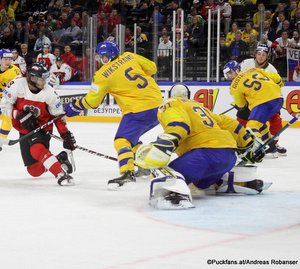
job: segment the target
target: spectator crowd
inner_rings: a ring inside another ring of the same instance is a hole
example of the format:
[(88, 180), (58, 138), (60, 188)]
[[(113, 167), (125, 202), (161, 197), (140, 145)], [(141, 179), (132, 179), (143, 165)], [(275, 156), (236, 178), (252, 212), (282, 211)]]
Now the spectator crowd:
[[(60, 73), (59, 82), (85, 80), (84, 71), (89, 69), (88, 61), (91, 49), (83, 47), (86, 37), (88, 18), (92, 16), (96, 17), (97, 43), (106, 40), (116, 42), (116, 25), (121, 24), (125, 25), (125, 50), (134, 51), (133, 24), (137, 24), (137, 34), (136, 38), (137, 52), (151, 59), (156, 56), (158, 60), (161, 74), (166, 73), (171, 64), (172, 46), (175, 41), (176, 53), (176, 58), (194, 59), (200, 55), (200, 50), (205, 51), (207, 44), (207, 31), (208, 11), (212, 10), (212, 22), (214, 28), (218, 7), (221, 13), (221, 34), (220, 39), (221, 65), (230, 60), (236, 60), (240, 62), (246, 58), (253, 57), (258, 43), (266, 43), (269, 48), (269, 60), (277, 69), (281, 76), (286, 77), (287, 71), (287, 48), (300, 48), (300, 0), (281, 0), (273, 1), (251, 0), (146, 0), (47, 0), (43, 1), (33, 0), (0, 0), (0, 48), (7, 48), (13, 50), (13, 63), (19, 66), (23, 74), (26, 75), (26, 67), (36, 61), (43, 62), (50, 71), (52, 65), (57, 65), (56, 69), (63, 66), (72, 72), (63, 79)], [(175, 40), (172, 40), (172, 11), (176, 12), (177, 20)], [(184, 11), (183, 42), (181, 43), (180, 20), (182, 10)], [(153, 35), (153, 25), (156, 21), (158, 26), (158, 37)], [(180, 54), (181, 44), (183, 45), (184, 54)], [(154, 53), (153, 48), (158, 49)]]

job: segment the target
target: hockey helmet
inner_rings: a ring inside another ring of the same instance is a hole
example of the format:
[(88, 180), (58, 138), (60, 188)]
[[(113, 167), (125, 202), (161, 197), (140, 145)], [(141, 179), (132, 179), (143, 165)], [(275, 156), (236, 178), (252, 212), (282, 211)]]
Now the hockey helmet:
[(223, 72), (224, 76), (226, 79), (230, 79), (230, 76), (229, 78), (228, 74), (233, 71), (238, 72), (240, 71), (240, 64), (236, 61), (232, 60), (225, 64), (224, 69), (223, 67)]
[(263, 51), (267, 53), (268, 55), (269, 51), (269, 47), (265, 44), (258, 44), (257, 49), (256, 47), (256, 52), (260, 52)]
[(191, 98), (190, 97), (190, 91), (187, 85), (183, 83), (177, 83), (172, 86), (169, 92), (169, 96), (170, 98), (175, 97), (183, 97), (187, 99)]
[[(100, 42), (97, 46), (95, 51), (96, 55), (96, 60), (100, 60), (102, 64), (106, 64), (118, 57), (120, 53), (118, 45), (115, 44), (115, 43), (108, 41), (103, 41), (105, 42)], [(103, 58), (105, 55), (108, 59), (108, 62), (103, 62)]]
[(28, 81), (35, 86), (40, 89), (42, 89), (44, 86), (46, 81), (49, 77), (50, 75), (48, 70), (47, 67), (42, 64), (43, 63), (35, 62), (37, 63), (33, 63), (29, 68), (27, 74)]
[(6, 49), (2, 48), (4, 49), (0, 49), (0, 59), (5, 58), (12, 58), (12, 53), (10, 49)]

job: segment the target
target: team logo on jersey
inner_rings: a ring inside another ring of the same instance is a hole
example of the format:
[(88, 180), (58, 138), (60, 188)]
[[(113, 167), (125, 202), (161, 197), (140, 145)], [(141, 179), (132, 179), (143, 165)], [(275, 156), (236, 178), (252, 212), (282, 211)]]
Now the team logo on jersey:
[(290, 92), (289, 93), (286, 98), (285, 102), (283, 106), (290, 114), (297, 113), (299, 113), (300, 111), (300, 90), (294, 90)]
[(29, 111), (37, 118), (41, 113), (40, 108), (36, 107), (32, 105), (25, 105), (24, 107), (24, 111)]
[(197, 90), (195, 94), (194, 95), (193, 99), (197, 102), (201, 103), (205, 107), (212, 111), (213, 111), (219, 92), (219, 88), (215, 88), (217, 89), (203, 89)]
[(5, 95), (9, 98), (13, 97), (12, 96), (10, 92), (10, 90), (9, 92), (6, 88), (3, 92), (3, 95)]

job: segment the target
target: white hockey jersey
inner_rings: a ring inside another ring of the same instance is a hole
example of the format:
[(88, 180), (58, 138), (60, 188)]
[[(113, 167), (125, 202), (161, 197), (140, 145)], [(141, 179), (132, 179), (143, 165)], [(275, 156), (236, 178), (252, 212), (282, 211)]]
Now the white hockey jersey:
[[(256, 66), (256, 62), (254, 58), (249, 58), (251, 59), (245, 59), (245, 60), (241, 62), (240, 67), (241, 65), (241, 72), (243, 72), (251, 68), (255, 67), (259, 67), (257, 66)], [(274, 66), (272, 65), (273, 64), (267, 63), (265, 67), (261, 68), (264, 69), (266, 71), (271, 72), (278, 73), (278, 72)]]
[(51, 66), (52, 65), (56, 62), (56, 58), (53, 54), (49, 53), (45, 54), (39, 53), (37, 57), (36, 62), (40, 62), (45, 65), (48, 69), (49, 70)]
[[(9, 83), (3, 92), (3, 95), (0, 103), (0, 107), (3, 114), (7, 116), (12, 118), (12, 123), (13, 127), (21, 133), (25, 135), (29, 131), (23, 128), (18, 120), (16, 120), (16, 116), (21, 112), (27, 107), (33, 112), (38, 121), (40, 125), (44, 124), (54, 117), (63, 114), (64, 112), (62, 104), (60, 98), (54, 89), (48, 84), (45, 85), (45, 88), (37, 92), (31, 92), (28, 86), (27, 79), (22, 77), (13, 80)], [(57, 120), (55, 123), (59, 133), (63, 133), (67, 131), (66, 125), (65, 121), (61, 120)], [(52, 124), (43, 130), (47, 131), (52, 129)]]
[(15, 65), (20, 68), (21, 71), (23, 76), (25, 76), (27, 70), (27, 66), (26, 62), (24, 58), (20, 56), (19, 56), (14, 60), (13, 58), (11, 63)]
[(59, 83), (61, 84), (66, 81), (68, 81), (70, 80), (72, 75), (72, 71), (71, 67), (67, 64), (65, 63), (61, 63), (63, 64), (59, 67), (58, 68), (57, 64), (53, 64), (50, 68), (49, 72), (51, 77), (53, 75), (59, 79)]

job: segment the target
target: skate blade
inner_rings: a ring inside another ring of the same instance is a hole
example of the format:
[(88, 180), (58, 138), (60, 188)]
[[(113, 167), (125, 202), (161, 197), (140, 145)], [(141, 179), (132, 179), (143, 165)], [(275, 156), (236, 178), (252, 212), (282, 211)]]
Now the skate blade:
[(135, 188), (136, 187), (136, 183), (134, 182), (128, 182), (126, 183), (121, 186), (117, 183), (108, 183), (107, 188), (107, 189), (111, 191), (126, 190), (130, 190)]
[(265, 158), (272, 159), (277, 159), (278, 157), (278, 153), (277, 152), (275, 153), (266, 153)]
[(180, 203), (176, 205), (171, 203), (172, 202), (168, 201), (161, 197), (157, 198), (154, 198), (150, 199), (149, 204), (151, 206), (157, 209), (162, 210), (181, 210), (186, 209), (195, 208), (195, 207), (191, 202), (186, 200), (184, 201), (180, 201)]
[(271, 182), (264, 182), (263, 186), (262, 191), (269, 189), (273, 183)]
[(65, 181), (67, 180), (63, 181), (62, 180), (61, 184), (58, 185), (65, 187), (66, 186), (74, 186), (75, 185), (75, 181), (74, 180), (70, 181)]

